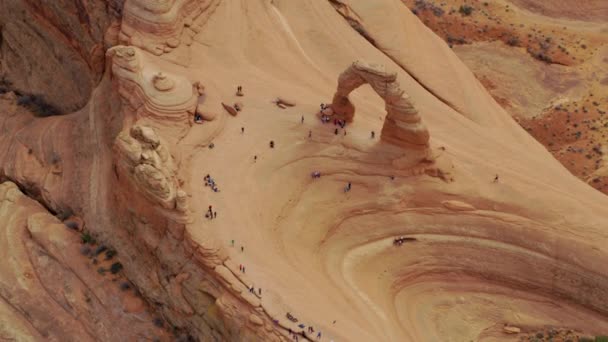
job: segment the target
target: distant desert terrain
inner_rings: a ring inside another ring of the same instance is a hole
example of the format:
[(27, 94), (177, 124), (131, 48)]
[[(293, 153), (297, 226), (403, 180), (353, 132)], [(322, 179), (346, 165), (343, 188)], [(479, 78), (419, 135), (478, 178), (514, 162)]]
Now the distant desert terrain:
[(465, 3), (388, 0), (187, 0), (72, 2), (60, 0), (53, 4), (11, 0), (0, 4), (1, 41), (0, 50), (0, 252), (0, 339), (27, 341), (600, 341), (608, 332), (608, 196), (608, 179), (605, 172), (608, 51), (604, 2), (591, 0), (571, 11), (572, 5), (549, 6), (539, 0), (471, 2), (472, 10), (459, 9)]
[(452, 46), (454, 51), (473, 72), (501, 106), (507, 110), (523, 127), (549, 150), (572, 173), (600, 191), (608, 194), (608, 167), (606, 163), (606, 135), (608, 131), (608, 41), (608, 4), (604, 1), (539, 1), (523, 0), (501, 1), (438, 1), (404, 0), (405, 4), (430, 28)]

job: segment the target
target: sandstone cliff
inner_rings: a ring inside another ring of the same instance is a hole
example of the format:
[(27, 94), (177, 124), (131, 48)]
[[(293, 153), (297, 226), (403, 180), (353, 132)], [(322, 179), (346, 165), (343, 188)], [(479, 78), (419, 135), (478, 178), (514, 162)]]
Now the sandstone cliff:
[(11, 84), (12, 88), (23, 93), (34, 94), (64, 113), (68, 113), (81, 108), (88, 102), (94, 89), (101, 79), (105, 61), (105, 51), (115, 38), (117, 32), (108, 31), (112, 25), (118, 25), (125, 0), (81, 1), (6, 0), (0, 3), (0, 72)]

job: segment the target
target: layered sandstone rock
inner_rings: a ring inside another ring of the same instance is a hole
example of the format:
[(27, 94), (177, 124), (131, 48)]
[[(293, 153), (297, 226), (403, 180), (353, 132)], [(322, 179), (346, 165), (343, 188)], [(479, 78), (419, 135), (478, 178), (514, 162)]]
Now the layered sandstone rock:
[(135, 125), (130, 130), (121, 132), (114, 143), (117, 151), (117, 163), (125, 175), (131, 177), (136, 186), (142, 194), (165, 209), (175, 209), (185, 214), (187, 213), (187, 204), (185, 192), (179, 188), (176, 176), (176, 171), (173, 160), (166, 146), (151, 127)]
[(125, 124), (130, 125), (139, 120), (144, 120), (152, 127), (171, 132), (170, 136), (179, 137), (185, 135), (192, 123), (192, 118), (197, 106), (199, 94), (199, 84), (194, 85), (184, 77), (163, 72), (159, 67), (145, 58), (138, 48), (134, 47), (117, 46), (109, 50), (107, 54), (111, 64), (111, 70), (118, 84), (118, 91), (123, 99), (125, 115)]
[(153, 326), (153, 316), (142, 307), (141, 300), (135, 297), (132, 290), (119, 289), (119, 281), (111, 281), (111, 277), (118, 280), (119, 276), (106, 276), (98, 274), (97, 269), (100, 265), (95, 266), (83, 254), (93, 253), (91, 247), (81, 246), (79, 236), (50, 214), (40, 204), (24, 195), (13, 182), (0, 183), (0, 215), (3, 223), (0, 232), (0, 248), (3, 261), (0, 265), (0, 336), (4, 339), (20, 341), (39, 340), (60, 341), (73, 340), (84, 341), (107, 340), (134, 340), (140, 338), (170, 341), (168, 334), (161, 329)]
[(397, 74), (384, 71), (382, 66), (357, 61), (344, 71), (338, 79), (338, 86), (331, 105), (331, 109), (336, 116), (347, 121), (352, 121), (355, 109), (348, 96), (352, 91), (365, 84), (369, 84), (384, 101), (387, 114), (382, 130), (382, 140), (402, 147), (420, 150), (426, 150), (429, 146), (429, 133), (411, 100), (400, 87), (397, 81)]
[[(211, 13), (213, 8), (218, 4), (219, 0), (159, 0), (153, 1), (133, 0), (127, 2), (124, 7), (124, 17), (119, 38), (121, 44), (137, 46), (156, 55), (162, 55), (170, 52), (182, 45), (190, 46), (192, 39), (202, 28), (206, 20)], [(183, 60), (180, 62), (188, 62)]]
[[(571, 326), (593, 332), (607, 326), (605, 252), (605, 199), (596, 196), (561, 169), (530, 138), (502, 121), (505, 113), (472, 95), (469, 104), (497, 125), (483, 126), (458, 114), (342, 23), (327, 3), (316, 1), (224, 1), (205, 38), (215, 37), (222, 44), (192, 45), (192, 50), (212, 67), (184, 69), (129, 46), (109, 50), (108, 72), (86, 109), (76, 115), (38, 119), (20, 111), (0, 111), (0, 178), (17, 179), (22, 187), (54, 211), (67, 204), (80, 214), (89, 230), (124, 256), (124, 271), (140, 293), (171, 325), (202, 341), (285, 341), (300, 323), (323, 332), (323, 341), (404, 341), (473, 340), (487, 338), (488, 328), (567, 321)], [(303, 111), (317, 101), (325, 84), (317, 75), (338, 75), (342, 66), (359, 57), (380, 59), (398, 73), (402, 85), (416, 100), (433, 132), (456, 161), (459, 183), (447, 184), (392, 164), (393, 157), (427, 150), (429, 136), (391, 75), (361, 65), (345, 77), (350, 87), (367, 81), (384, 98), (393, 121), (386, 120), (388, 144), (368, 139), (369, 130), (377, 130), (382, 123), (366, 116), (383, 109), (372, 101), (361, 101), (366, 118), (348, 127), (348, 136), (318, 133), (306, 141), (306, 132), (270, 104), (268, 94), (296, 94)], [(247, 115), (191, 127), (185, 122), (203, 93), (199, 83), (193, 87), (187, 79), (204, 81), (210, 90), (225, 89), (214, 110), (222, 110), (220, 101), (234, 85), (237, 75), (246, 81), (261, 80), (247, 89)], [(428, 44), (419, 44), (416, 55), (427, 56), (439, 75), (467, 71), (456, 64), (442, 64)], [(13, 206), (0, 210), (0, 227), (13, 239)], [(207, 171), (222, 183), (222, 193), (209, 192), (200, 182)], [(26, 233), (37, 238), (57, 228), (34, 222)], [(136, 1), (133, 5), (168, 4), (173, 12), (188, 2)], [(204, 220), (204, 212), (211, 203), (220, 213), (216, 220)], [(307, 172), (323, 166), (323, 179), (309, 182)], [(466, 77), (459, 85), (468, 93), (481, 93)], [(267, 146), (269, 137), (279, 142), (274, 150), (259, 152), (257, 146)], [(236, 122), (246, 124), (248, 134), (235, 138)], [(18, 274), (27, 262), (16, 262), (4, 269)], [(96, 339), (121, 340), (125, 337), (93, 332)], [(400, 249), (391, 242), (400, 235), (411, 239)], [(48, 339), (64, 340), (74, 329), (69, 328)], [(30, 316), (48, 322), (47, 312), (30, 311)], [(5, 285), (1, 297), (22, 297)], [(11, 254), (19, 255), (18, 246), (4, 243)], [(8, 323), (15, 330), (30, 329), (26, 324)], [(354, 185), (347, 194), (339, 189), (347, 181)], [(380, 0), (363, 4), (388, 6), (392, 2)], [(502, 182), (490, 182), (499, 167)], [(225, 58), (229, 51), (243, 51), (248, 53)], [(57, 277), (48, 277), (44, 285), (54, 286)], [(104, 322), (120, 331), (133, 328)], [(188, 203), (193, 214), (186, 218), (183, 210)], [(286, 317), (288, 311), (300, 320), (296, 323)], [(253, 164), (249, 159), (254, 152), (261, 157)], [(144, 22), (133, 27), (146, 33)], [(432, 84), (443, 84), (444, 78), (434, 78)], [(213, 141), (216, 149), (201, 148)], [(166, 47), (182, 46), (171, 40)], [(404, 29), (407, 37), (418, 31)], [(419, 82), (429, 81), (423, 72)], [(311, 31), (311, 21), (320, 29)]]
[(15, 0), (0, 1), (0, 22), (2, 27), (0, 37), (0, 74), (4, 74), (15, 90), (40, 96), (48, 103), (65, 113), (77, 110), (85, 105), (89, 99), (94, 88), (100, 80), (104, 69), (104, 53), (107, 46), (103, 39), (109, 27), (119, 19), (124, 0), (80, 1), (57, 0), (51, 1), (35, 0), (31, 1)]

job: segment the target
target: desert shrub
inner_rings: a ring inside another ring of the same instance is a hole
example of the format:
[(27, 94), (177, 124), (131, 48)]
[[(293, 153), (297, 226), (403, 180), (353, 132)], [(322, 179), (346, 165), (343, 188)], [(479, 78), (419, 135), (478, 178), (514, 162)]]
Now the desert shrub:
[(111, 249), (106, 252), (106, 258), (104, 259), (108, 260), (112, 259), (117, 253), (115, 250)]
[(63, 223), (68, 228), (74, 230), (78, 230), (78, 223), (73, 221), (67, 221)]
[(551, 63), (553, 62), (551, 58), (547, 55), (543, 53), (539, 53), (534, 56), (539, 60), (547, 63)]
[(98, 246), (95, 250), (94, 255), (95, 256), (97, 256), (107, 250), (107, 247), (103, 245)]
[(95, 239), (94, 238), (91, 234), (87, 232), (83, 232), (82, 234), (81, 232), (81, 240), (83, 244), (93, 244), (95, 243)]
[(80, 252), (82, 255), (89, 256), (91, 252), (91, 248), (87, 246), (83, 246), (82, 248), (81, 246)]
[(63, 209), (59, 209), (56, 215), (56, 216), (60, 221), (64, 221), (70, 217), (74, 215), (74, 213), (72, 209), (70, 208), (61, 208)]
[(162, 319), (160, 318), (156, 318), (153, 320), (153, 324), (157, 327), (162, 328), (164, 325), (164, 323)]
[(7, 76), (4, 76), (0, 77), (0, 94), (3, 94), (8, 92), (12, 90), (11, 89), (12, 83), (5, 77)]
[(17, 102), (18, 105), (28, 109), (37, 117), (46, 117), (60, 114), (60, 112), (57, 108), (50, 104), (45, 101), (42, 96), (31, 94), (26, 94), (18, 97)]
[(123, 268), (122, 264), (120, 262), (116, 262), (112, 264), (110, 268), (110, 272), (113, 274), (116, 274), (122, 270)]
[(459, 13), (464, 16), (468, 16), (472, 14), (473, 10), (474, 10), (473, 7), (465, 4), (466, 5), (461, 5), (459, 9)]
[(512, 37), (507, 40), (507, 44), (510, 46), (519, 46), (520, 43), (518, 38), (516, 37)]
[(608, 342), (608, 336), (596, 336), (595, 338), (595, 342)]

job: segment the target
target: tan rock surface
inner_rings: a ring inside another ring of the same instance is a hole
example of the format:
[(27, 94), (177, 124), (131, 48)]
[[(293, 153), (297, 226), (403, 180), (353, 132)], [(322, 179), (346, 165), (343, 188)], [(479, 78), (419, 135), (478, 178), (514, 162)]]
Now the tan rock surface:
[[(18, 182), (26, 192), (56, 212), (72, 208), (96, 237), (117, 250), (123, 261), (123, 273), (169, 324), (199, 340), (244, 341), (284, 341), (301, 323), (323, 333), (322, 341), (461, 341), (514, 338), (501, 331), (505, 324), (529, 329), (565, 325), (589, 335), (608, 330), (608, 263), (607, 198), (575, 178), (501, 108), (450, 49), (396, 0), (350, 1), (350, 7), (378, 45), (374, 47), (348, 24), (328, 1), (222, 1), (200, 15), (208, 16), (204, 27), (185, 17), (207, 2), (128, 1), (120, 39), (143, 48), (120, 46), (107, 51), (107, 72), (85, 109), (63, 117), (34, 118), (8, 95), (0, 96), (0, 177)], [(370, 131), (380, 132), (386, 121), (385, 100), (371, 87), (362, 87), (347, 95), (357, 111), (355, 120), (336, 136), (335, 126), (315, 120), (321, 103), (333, 95), (339, 75), (358, 59), (386, 66), (407, 96), (415, 103), (416, 114), (407, 100), (395, 113), (423, 120), (432, 136), (418, 135), (434, 161), (406, 163), (414, 150), (370, 136)], [(247, 115), (221, 116), (202, 125), (189, 125), (201, 95), (195, 82), (205, 82), (205, 106), (222, 112), (221, 101), (235, 103), (235, 83), (246, 88)], [(176, 82), (171, 90), (159, 91), (152, 81), (159, 71)], [(270, 101), (278, 94), (297, 98), (298, 106), (279, 109)], [(14, 273), (26, 273), (28, 263), (0, 264)], [(0, 227), (13, 226), (12, 213), (0, 212)], [(221, 191), (214, 193), (202, 178), (209, 173)], [(177, 32), (182, 28), (193, 32), (190, 47)], [(8, 327), (31, 334), (28, 324), (16, 322)], [(169, 38), (179, 39), (181, 45), (165, 54)], [(210, 205), (218, 216), (211, 220), (204, 216)], [(395, 237), (411, 238), (399, 247), (393, 244)], [(79, 329), (58, 325), (66, 336)], [(45, 313), (32, 313), (33, 319), (46, 320)], [(180, 50), (195, 57), (184, 63)], [(320, 171), (322, 178), (311, 180), (312, 171)], [(428, 175), (452, 179), (450, 183)]]

